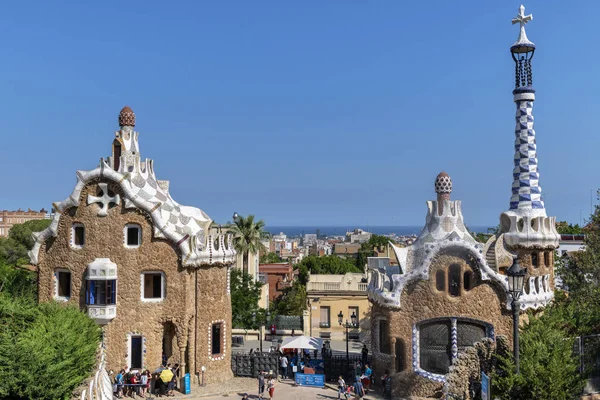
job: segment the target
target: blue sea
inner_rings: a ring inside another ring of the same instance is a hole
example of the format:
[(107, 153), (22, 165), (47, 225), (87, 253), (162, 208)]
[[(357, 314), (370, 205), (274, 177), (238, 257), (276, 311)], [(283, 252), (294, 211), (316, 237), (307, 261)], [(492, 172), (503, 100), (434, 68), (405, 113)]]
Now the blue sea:
[[(318, 229), (321, 236), (344, 236), (346, 232), (359, 228), (372, 233), (380, 235), (384, 235), (395, 234), (399, 236), (418, 235), (424, 226), (266, 226), (265, 230), (273, 234), (279, 234), (281, 231), (289, 237), (299, 237), (306, 234), (316, 233)], [(478, 233), (486, 233), (489, 227), (485, 226), (469, 226), (469, 230)]]

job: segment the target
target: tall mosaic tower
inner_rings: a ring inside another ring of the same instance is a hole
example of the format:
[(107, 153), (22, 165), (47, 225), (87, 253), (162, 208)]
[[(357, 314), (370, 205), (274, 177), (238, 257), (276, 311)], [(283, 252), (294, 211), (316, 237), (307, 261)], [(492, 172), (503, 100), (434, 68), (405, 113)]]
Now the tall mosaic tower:
[[(520, 5), (518, 16), (512, 19), (512, 24), (519, 24), (520, 30), (517, 41), (509, 48), (515, 64), (515, 86), (513, 92), (513, 98), (516, 105), (515, 148), (512, 190), (510, 201), (509, 210), (500, 215), (500, 232), (505, 249), (518, 257), (522, 264), (528, 267), (528, 280), (525, 294), (529, 299), (524, 306), (537, 308), (544, 305), (552, 298), (554, 282), (554, 249), (558, 247), (560, 237), (555, 228), (555, 217), (547, 216), (540, 182), (536, 138), (534, 127), (533, 104), (535, 100), (535, 92), (533, 85), (532, 61), (536, 48), (535, 44), (528, 39), (525, 29), (526, 24), (533, 19), (532, 15), (526, 15), (524, 6)], [(496, 259), (499, 268), (503, 263)]]

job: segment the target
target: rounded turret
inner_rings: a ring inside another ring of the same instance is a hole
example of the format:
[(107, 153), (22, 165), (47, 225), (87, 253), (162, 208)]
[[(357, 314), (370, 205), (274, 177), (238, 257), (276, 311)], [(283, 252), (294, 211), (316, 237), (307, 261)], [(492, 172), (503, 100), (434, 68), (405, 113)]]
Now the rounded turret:
[(435, 190), (437, 194), (437, 200), (440, 201), (446, 200), (450, 200), (450, 195), (452, 191), (452, 181), (449, 175), (445, 172), (442, 172), (436, 177), (434, 187), (435, 185)]
[(120, 127), (129, 126), (133, 127), (135, 126), (136, 118), (135, 114), (129, 106), (125, 106), (120, 112), (118, 117), (119, 125)]

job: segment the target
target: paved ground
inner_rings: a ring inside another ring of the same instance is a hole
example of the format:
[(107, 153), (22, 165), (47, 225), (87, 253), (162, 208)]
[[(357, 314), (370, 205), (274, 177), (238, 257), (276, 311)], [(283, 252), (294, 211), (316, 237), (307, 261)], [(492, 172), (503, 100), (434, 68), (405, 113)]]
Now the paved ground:
[[(256, 380), (247, 378), (233, 378), (235, 379), (220, 386), (222, 390), (230, 390), (230, 392), (225, 394), (209, 395), (210, 390), (218, 389), (217, 387), (209, 388), (209, 386), (199, 389), (209, 389), (203, 393), (195, 387), (193, 389), (194, 394), (190, 395), (185, 395), (177, 394), (174, 399), (201, 400), (233, 400), (241, 399), (244, 393), (247, 392), (250, 399), (258, 400)], [(275, 387), (273, 400), (293, 400), (316, 399), (324, 400), (327, 399), (337, 399), (337, 392), (333, 387), (319, 388), (293, 386), (291, 380), (284, 382), (278, 382)], [(371, 392), (364, 398), (367, 400), (382, 400), (383, 397)], [(264, 400), (269, 400), (269, 396), (265, 394)]]
[[(259, 340), (248, 340), (244, 342), (244, 346), (233, 346), (233, 352), (239, 352), (237, 351), (247, 352), (251, 349), (255, 349), (259, 348), (260, 344)], [(346, 342), (341, 340), (331, 340), (330, 342), (333, 354), (345, 354), (346, 350)], [(355, 341), (351, 341), (348, 343), (349, 353), (360, 353), (363, 346), (361, 342)], [(272, 341), (263, 341), (263, 351), (268, 351), (272, 345)]]

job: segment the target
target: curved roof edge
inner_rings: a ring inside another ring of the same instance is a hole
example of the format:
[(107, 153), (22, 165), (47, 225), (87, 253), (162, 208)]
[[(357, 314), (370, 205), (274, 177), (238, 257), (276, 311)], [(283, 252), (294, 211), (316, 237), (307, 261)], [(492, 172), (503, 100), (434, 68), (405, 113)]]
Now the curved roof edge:
[[(131, 175), (127, 173), (123, 174), (115, 171), (102, 158), (98, 167), (89, 171), (77, 171), (77, 182), (73, 191), (70, 196), (61, 202), (53, 204), (55, 211), (55, 215), (49, 227), (41, 232), (33, 233), (34, 243), (32, 250), (28, 253), (32, 264), (36, 266), (39, 262), (39, 252), (42, 244), (51, 237), (57, 237), (60, 218), (63, 212), (71, 207), (79, 207), (81, 192), (86, 185), (93, 179), (107, 179), (119, 185), (124, 194), (124, 205), (127, 209), (136, 207), (148, 213), (152, 217), (154, 237), (165, 238), (175, 244), (180, 249), (183, 265), (188, 266), (207, 264), (232, 264), (235, 260), (235, 252), (231, 235), (228, 235), (227, 245), (225, 241), (225, 235), (220, 232), (216, 235), (210, 234), (206, 235), (205, 229), (202, 228), (191, 234), (185, 234), (177, 231), (173, 225), (163, 217), (161, 210), (162, 203), (148, 201), (137, 195), (130, 182)], [(210, 219), (206, 226), (210, 226)]]

